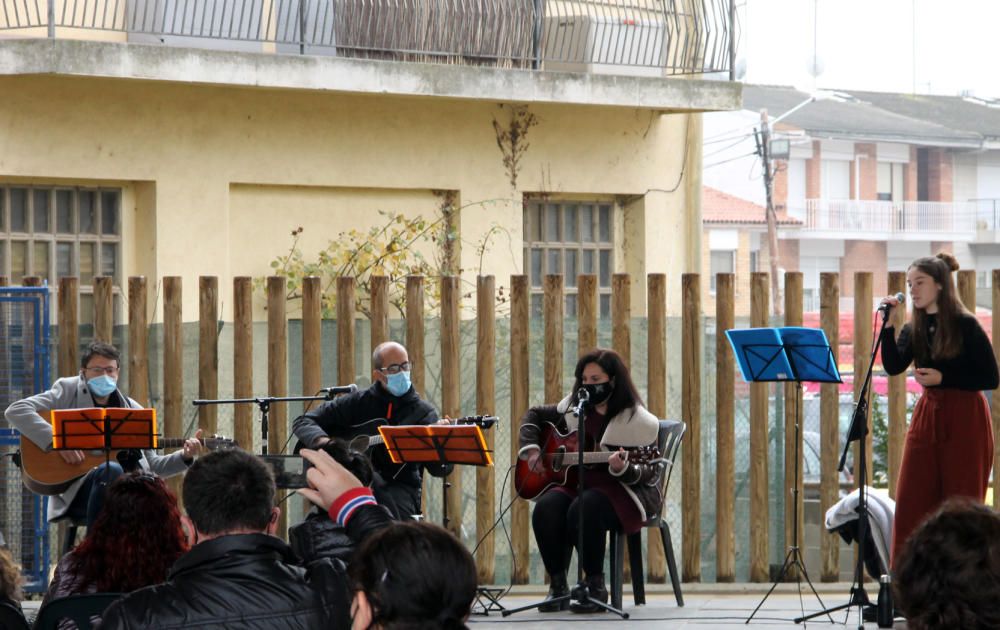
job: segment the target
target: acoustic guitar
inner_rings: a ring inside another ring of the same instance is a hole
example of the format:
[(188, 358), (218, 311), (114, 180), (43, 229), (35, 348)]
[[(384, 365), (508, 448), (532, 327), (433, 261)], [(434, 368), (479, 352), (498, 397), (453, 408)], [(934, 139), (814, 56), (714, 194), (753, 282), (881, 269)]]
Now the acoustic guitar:
[[(70, 487), (76, 480), (107, 461), (107, 456), (104, 450), (91, 450), (83, 451), (84, 461), (78, 464), (68, 464), (57, 451), (47, 451), (39, 447), (29, 439), (22, 435), (20, 439), (20, 453), (23, 484), (38, 495), (53, 495), (60, 494)], [(199, 440), (208, 451), (237, 447), (235, 440), (219, 436), (213, 436)], [(158, 449), (182, 448), (187, 438), (158, 438)], [(110, 461), (117, 461), (118, 449), (110, 452)]]
[[(545, 423), (542, 429), (541, 444), (541, 456), (534, 471), (529, 465), (527, 460), (517, 459), (515, 470), (515, 488), (519, 496), (532, 501), (552, 486), (575, 486), (577, 479), (578, 451), (578, 435), (576, 431), (563, 435), (552, 423)], [(627, 450), (629, 463), (649, 463), (661, 458), (657, 446), (645, 446)], [(584, 451), (584, 465), (607, 465), (613, 451)]]

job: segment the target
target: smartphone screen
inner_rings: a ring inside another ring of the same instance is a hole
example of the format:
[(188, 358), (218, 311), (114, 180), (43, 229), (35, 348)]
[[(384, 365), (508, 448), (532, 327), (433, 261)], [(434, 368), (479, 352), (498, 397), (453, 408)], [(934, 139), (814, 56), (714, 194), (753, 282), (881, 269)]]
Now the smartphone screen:
[(293, 455), (261, 455), (260, 458), (272, 468), (277, 488), (284, 489), (292, 489), (308, 487), (304, 470), (304, 461), (301, 456)]

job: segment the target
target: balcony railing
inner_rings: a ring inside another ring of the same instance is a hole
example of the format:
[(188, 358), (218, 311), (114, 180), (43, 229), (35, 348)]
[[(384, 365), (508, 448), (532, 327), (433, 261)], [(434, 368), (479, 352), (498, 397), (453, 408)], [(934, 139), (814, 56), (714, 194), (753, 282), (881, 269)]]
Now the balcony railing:
[(806, 199), (804, 212), (790, 207), (789, 213), (802, 219), (804, 223), (803, 231), (853, 233), (870, 238), (891, 235), (922, 235), (947, 234), (954, 238), (966, 237), (971, 240), (975, 237), (977, 212), (976, 204), (972, 202), (957, 202), (842, 200)]
[(735, 0), (403, 0), (0, 0), (0, 36), (85, 38), (268, 52), (312, 54), (499, 67), (657, 75), (727, 73), (732, 81), (735, 52)]

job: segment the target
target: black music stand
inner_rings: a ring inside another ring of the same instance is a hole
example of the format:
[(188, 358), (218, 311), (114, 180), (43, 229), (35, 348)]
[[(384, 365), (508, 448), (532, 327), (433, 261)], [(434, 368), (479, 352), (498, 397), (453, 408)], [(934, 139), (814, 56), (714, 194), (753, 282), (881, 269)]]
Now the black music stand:
[(798, 568), (796, 579), (800, 593), (802, 575), (822, 607), (823, 603), (808, 575), (798, 543), (798, 506), (799, 502), (798, 481), (801, 455), (799, 449), (801, 430), (799, 418), (799, 400), (802, 395), (802, 382), (842, 383), (832, 351), (823, 330), (798, 327), (779, 328), (737, 329), (727, 330), (726, 334), (738, 360), (744, 380), (748, 382), (794, 382), (796, 387), (795, 429), (794, 442), (794, 481), (792, 489), (793, 516), (793, 534), (780, 574), (745, 623), (750, 622), (793, 565)]
[[(378, 429), (391, 459), (394, 464), (412, 463), (423, 464), (456, 464), (480, 466), (493, 466), (492, 455), (479, 426), (475, 424), (443, 425), (433, 424), (429, 425), (382, 425)], [(476, 604), (482, 607), (480, 613), (486, 615), (491, 611), (505, 611), (499, 599), (504, 589), (477, 587)], [(447, 503), (447, 492), (448, 482), (445, 478), (442, 507), (443, 525), (447, 528), (449, 521)]]

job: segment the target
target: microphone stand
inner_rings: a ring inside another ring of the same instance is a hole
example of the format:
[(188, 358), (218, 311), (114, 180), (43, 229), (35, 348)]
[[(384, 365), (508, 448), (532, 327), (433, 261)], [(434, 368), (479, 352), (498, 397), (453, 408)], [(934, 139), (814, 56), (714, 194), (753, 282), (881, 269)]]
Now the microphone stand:
[(860, 392), (837, 470), (842, 473), (852, 441), (859, 441), (859, 489), (858, 504), (856, 510), (858, 514), (858, 550), (854, 578), (851, 587), (848, 602), (810, 615), (797, 618), (793, 621), (797, 624), (821, 615), (853, 607), (858, 607), (859, 630), (863, 628), (865, 610), (874, 607), (864, 588), (864, 551), (869, 528), (867, 500), (867, 470), (866, 437), (869, 432), (868, 425), (868, 395), (873, 373), (875, 358), (880, 348), (882, 336), (887, 326), (889, 315), (889, 311), (880, 309), (882, 316), (882, 323), (875, 341), (864, 383)]
[(268, 440), (269, 410), (272, 403), (281, 402), (293, 402), (327, 400), (331, 400), (333, 396), (332, 392), (322, 396), (265, 397), (251, 398), (206, 400), (200, 399), (192, 401), (194, 406), (253, 403), (258, 405), (261, 413), (261, 455), (268, 455)]
[[(518, 608), (505, 610), (501, 613), (503, 617), (525, 610), (536, 608), (544, 604), (574, 600), (583, 605), (591, 603), (606, 611), (614, 613), (625, 619), (629, 619), (629, 614), (597, 599), (592, 598), (585, 581), (581, 558), (583, 554), (585, 518), (583, 509), (578, 509), (577, 566), (578, 581), (576, 586), (570, 590), (570, 593), (556, 598), (548, 599)], [(573, 411), (574, 415), (577, 419), (577, 500), (581, 500), (585, 489), (585, 478), (584, 457), (586, 437), (585, 418), (586, 420), (585, 407), (590, 404), (589, 395), (586, 389), (581, 388), (577, 393), (577, 404)]]

